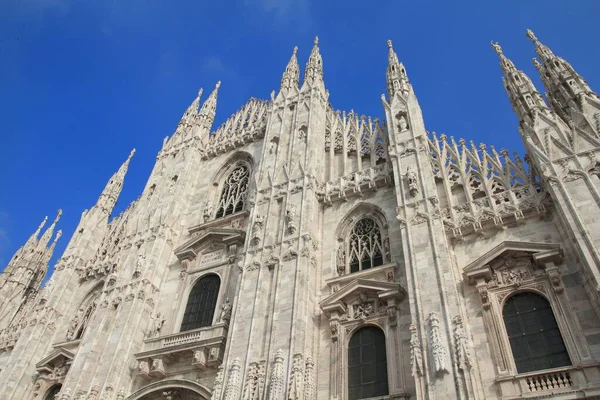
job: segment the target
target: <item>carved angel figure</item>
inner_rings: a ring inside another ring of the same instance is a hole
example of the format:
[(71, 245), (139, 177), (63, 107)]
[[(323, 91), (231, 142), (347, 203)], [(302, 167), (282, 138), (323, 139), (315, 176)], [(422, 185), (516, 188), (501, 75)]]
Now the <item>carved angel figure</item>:
[(343, 275), (345, 272), (346, 267), (344, 243), (340, 242), (338, 245), (337, 253), (336, 258), (336, 264), (338, 275)]
[(80, 320), (78, 315), (76, 315), (71, 321), (68, 328), (66, 338), (68, 340), (73, 340), (75, 336), (77, 328), (78, 328)]

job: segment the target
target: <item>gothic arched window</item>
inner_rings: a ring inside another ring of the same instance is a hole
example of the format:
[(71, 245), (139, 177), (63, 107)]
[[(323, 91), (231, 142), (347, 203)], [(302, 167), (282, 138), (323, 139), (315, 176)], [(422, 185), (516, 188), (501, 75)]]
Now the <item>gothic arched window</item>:
[(87, 327), (92, 316), (96, 309), (97, 305), (97, 300), (98, 296), (96, 296), (89, 304), (83, 313), (79, 324), (76, 331), (74, 338), (76, 340), (80, 339), (83, 335)]
[(385, 336), (382, 330), (373, 326), (368, 326), (358, 330), (350, 339), (348, 347), (348, 400), (363, 399), (380, 396), (384, 396), (388, 394), (388, 383), (387, 368)]
[(250, 169), (245, 165), (239, 165), (229, 174), (224, 183), (217, 209), (216, 218), (220, 218), (243, 210), (245, 206), (246, 196), (249, 181)]
[(523, 373), (571, 365), (571, 362), (556, 320), (549, 302), (542, 296), (532, 292), (523, 292), (514, 295), (506, 301), (503, 311), (503, 316), (514, 359), (518, 373)]
[(188, 299), (181, 326), (181, 331), (186, 331), (208, 326), (212, 325), (220, 284), (220, 278), (216, 275), (211, 274), (202, 278), (195, 284), (190, 293)]
[(366, 217), (359, 220), (352, 229), (349, 239), (349, 256), (350, 272), (356, 272), (378, 266), (384, 263), (382, 240), (381, 230), (375, 220), (369, 217)]

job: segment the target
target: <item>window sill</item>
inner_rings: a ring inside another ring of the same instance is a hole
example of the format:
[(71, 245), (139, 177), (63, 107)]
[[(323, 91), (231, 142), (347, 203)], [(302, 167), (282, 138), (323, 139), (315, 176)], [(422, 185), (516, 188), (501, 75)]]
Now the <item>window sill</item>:
[(389, 281), (389, 272), (391, 272), (394, 277), (394, 272), (398, 263), (392, 262), (358, 272), (350, 273), (325, 280), (326, 284), (331, 288), (334, 293), (337, 289), (343, 286), (347, 283), (356, 279), (372, 279), (384, 281)]

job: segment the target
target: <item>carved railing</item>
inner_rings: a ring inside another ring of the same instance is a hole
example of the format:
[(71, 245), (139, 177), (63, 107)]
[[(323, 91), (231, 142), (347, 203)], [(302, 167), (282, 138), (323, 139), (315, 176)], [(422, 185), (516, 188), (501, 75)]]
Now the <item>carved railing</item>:
[(528, 376), (523, 379), (529, 392), (536, 392), (559, 389), (570, 388), (574, 386), (571, 376), (569, 371), (557, 371), (555, 372), (545, 373)]
[(600, 370), (597, 365), (593, 365), (576, 367), (572, 366), (515, 375), (498, 377), (496, 381), (500, 385), (501, 399), (508, 400), (527, 398), (551, 397), (555, 395), (564, 395), (576, 392), (584, 394), (584, 397), (594, 398), (600, 394), (600, 382), (598, 378)]

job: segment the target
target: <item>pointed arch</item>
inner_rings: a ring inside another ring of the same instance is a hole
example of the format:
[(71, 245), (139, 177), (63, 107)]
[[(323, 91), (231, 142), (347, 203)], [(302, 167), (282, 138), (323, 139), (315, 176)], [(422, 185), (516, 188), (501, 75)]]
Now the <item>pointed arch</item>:
[(212, 214), (208, 212), (210, 201), (206, 201), (205, 212), (205, 218), (210, 219), (210, 217), (217, 218), (221, 218), (246, 209), (248, 193), (253, 189), (253, 174), (254, 160), (249, 153), (240, 151), (234, 154), (225, 162), (223, 166), (215, 175), (213, 179), (213, 184), (217, 189), (214, 195), (214, 207)]
[(339, 275), (361, 271), (389, 263), (391, 259), (387, 219), (379, 207), (368, 203), (361, 203), (353, 208), (342, 221), (337, 230), (336, 268)]
[(69, 324), (66, 335), (66, 340), (77, 340), (82, 338), (97, 308), (99, 298), (102, 292), (102, 289), (104, 285), (104, 280), (96, 285), (86, 294), (81, 302), (77, 312)]

